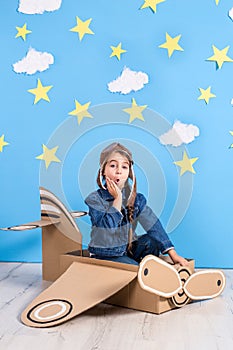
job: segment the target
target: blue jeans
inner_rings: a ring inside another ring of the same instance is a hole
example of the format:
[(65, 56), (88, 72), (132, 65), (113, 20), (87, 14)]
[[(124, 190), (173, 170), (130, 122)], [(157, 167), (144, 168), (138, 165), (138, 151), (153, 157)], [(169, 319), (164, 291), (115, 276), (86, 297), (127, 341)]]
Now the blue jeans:
[(120, 256), (110, 257), (94, 255), (92, 257), (97, 259), (106, 260), (123, 263), (129, 264), (138, 265), (143, 258), (147, 255), (151, 254), (157, 256), (159, 255), (159, 249), (156, 244), (156, 241), (147, 234), (144, 234), (138, 238), (138, 240), (132, 242), (132, 247), (130, 252), (125, 252), (124, 255)]

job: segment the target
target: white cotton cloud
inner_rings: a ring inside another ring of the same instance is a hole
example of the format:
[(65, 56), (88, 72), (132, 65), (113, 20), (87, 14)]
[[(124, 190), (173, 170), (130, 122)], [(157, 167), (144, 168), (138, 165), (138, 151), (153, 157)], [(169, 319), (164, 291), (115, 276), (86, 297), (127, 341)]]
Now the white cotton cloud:
[(26, 56), (22, 59), (14, 64), (13, 65), (13, 70), (17, 73), (25, 73), (29, 75), (35, 74), (36, 72), (40, 72), (44, 71), (48, 69), (50, 65), (54, 63), (54, 58), (52, 54), (45, 52), (39, 52), (32, 48), (31, 47), (28, 51)]
[(199, 136), (200, 132), (198, 127), (194, 125), (181, 123), (180, 121), (176, 121), (170, 130), (159, 137), (161, 144), (166, 145), (170, 145), (176, 147), (181, 145), (182, 144), (188, 144), (194, 141), (195, 137)]
[(19, 4), (18, 11), (25, 14), (42, 14), (46, 11), (47, 12), (51, 12), (59, 9), (61, 5), (62, 1), (63, 0), (19, 0)]
[(233, 19), (233, 8), (231, 8), (228, 13), (228, 15), (231, 19), (232, 21)]
[(108, 90), (111, 92), (118, 92), (122, 94), (127, 94), (131, 92), (132, 91), (137, 91), (143, 88), (145, 84), (147, 84), (149, 80), (148, 75), (145, 73), (138, 71), (140, 72), (133, 71), (129, 69), (131, 68), (124, 67), (124, 68), (121, 75), (117, 79), (112, 81), (113, 82), (108, 83)]

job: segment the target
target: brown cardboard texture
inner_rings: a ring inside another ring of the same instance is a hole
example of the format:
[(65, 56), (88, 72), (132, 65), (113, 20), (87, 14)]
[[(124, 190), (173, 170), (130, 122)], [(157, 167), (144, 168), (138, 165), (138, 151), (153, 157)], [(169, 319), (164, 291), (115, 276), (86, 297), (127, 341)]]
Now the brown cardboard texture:
[(122, 269), (118, 269), (106, 266), (93, 265), (87, 263), (73, 262), (69, 268), (47, 289), (43, 292), (26, 308), (21, 317), (24, 324), (35, 327), (47, 327), (51, 324), (54, 326), (71, 318), (94, 306), (114, 294), (131, 281), (137, 276), (137, 271), (129, 271)]
[[(184, 305), (188, 303), (190, 299), (180, 291), (171, 298), (166, 298), (143, 289), (140, 285), (137, 278), (135, 278), (127, 285), (109, 298), (104, 301), (110, 304), (153, 313), (159, 314)], [(62, 275), (74, 261), (92, 264), (95, 265), (114, 267), (118, 269), (125, 269), (133, 271), (139, 271), (138, 267), (134, 265), (125, 264), (108, 261), (93, 259), (87, 258), (89, 257), (80, 256), (80, 252), (73, 252), (61, 256), (60, 261), (60, 272)], [(194, 271), (194, 260), (190, 260), (187, 267), (184, 268), (177, 264), (173, 266), (179, 274), (183, 271), (188, 271), (185, 276), (182, 275), (183, 282), (185, 277), (190, 276)], [(172, 263), (171, 259), (166, 256), (160, 256), (159, 261), (164, 261), (167, 265)], [(165, 282), (162, 274), (161, 279), (161, 285)], [(83, 251), (83, 255), (87, 255), (87, 251)], [(156, 273), (161, 274), (161, 271), (156, 271)], [(171, 274), (170, 268), (167, 273)], [(167, 271), (162, 268), (163, 273)]]
[(184, 305), (193, 300), (199, 300), (217, 297), (223, 291), (225, 284), (225, 276), (220, 270), (203, 270), (195, 272), (193, 260), (189, 260), (187, 268), (173, 263), (170, 258), (164, 256), (158, 257), (151, 255), (146, 256), (141, 262), (139, 266), (90, 258), (88, 252), (82, 249), (82, 235), (74, 219), (87, 214), (86, 212), (69, 212), (62, 202), (50, 191), (41, 187), (40, 191), (41, 205), (41, 220), (21, 225), (4, 228), (4, 230), (19, 230), (32, 229), (38, 227), (42, 227), (42, 256), (43, 278), (55, 282), (38, 296), (24, 311), (21, 318), (24, 324), (34, 327), (51, 327), (66, 321), (103, 301), (112, 304), (158, 314)]

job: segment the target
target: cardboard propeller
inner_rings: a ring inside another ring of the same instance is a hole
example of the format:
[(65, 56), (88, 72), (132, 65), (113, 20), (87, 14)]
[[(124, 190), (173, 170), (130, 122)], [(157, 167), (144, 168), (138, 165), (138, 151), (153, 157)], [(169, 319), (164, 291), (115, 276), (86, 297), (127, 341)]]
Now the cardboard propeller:
[(178, 308), (179, 308), (189, 303), (191, 300), (184, 291), (183, 287), (188, 278), (191, 276), (192, 272), (188, 267), (179, 267), (177, 270), (178, 273), (182, 284), (182, 289), (176, 294), (171, 297), (171, 302)]
[[(149, 255), (144, 258), (140, 264), (138, 274), (138, 280), (140, 285), (143, 289), (166, 298), (172, 297), (173, 303), (178, 307), (182, 306), (190, 300), (202, 300), (216, 297), (221, 294), (225, 286), (225, 275), (219, 270), (206, 270), (198, 271), (192, 274), (187, 267), (181, 267), (178, 271), (172, 266), (153, 255)], [(184, 297), (183, 301), (177, 299)]]
[(55, 282), (32, 301), (22, 314), (21, 319), (25, 325), (35, 327), (51, 327), (66, 321), (103, 301), (116, 305), (124, 306), (129, 308), (157, 313), (165, 312), (173, 308), (183, 306), (192, 300), (198, 300), (216, 297), (223, 291), (225, 284), (225, 276), (220, 270), (210, 270), (194, 271), (194, 261), (190, 258), (188, 267), (183, 267), (167, 262), (165, 257), (158, 258), (152, 255), (146, 256), (138, 266), (90, 258), (89, 253), (82, 248), (82, 236), (75, 219), (88, 213), (84, 211), (69, 212), (62, 202), (50, 191), (42, 187), (40, 189), (41, 211), (41, 220), (1, 229), (8, 231), (19, 231), (42, 227), (42, 263), (43, 279)]

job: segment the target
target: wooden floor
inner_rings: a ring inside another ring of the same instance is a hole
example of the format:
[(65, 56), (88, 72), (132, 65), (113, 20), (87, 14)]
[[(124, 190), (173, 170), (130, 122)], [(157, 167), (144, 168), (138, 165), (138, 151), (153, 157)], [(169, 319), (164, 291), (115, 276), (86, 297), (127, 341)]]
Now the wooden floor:
[(233, 270), (224, 270), (227, 280), (226, 287), (222, 295), (214, 299), (190, 304), (178, 309), (159, 315), (151, 314), (108, 305), (103, 303), (66, 323), (56, 327), (44, 329), (29, 328), (20, 323), (20, 315), (24, 308), (44, 289), (51, 284), (41, 280), (41, 264), (11, 263), (0, 263), (0, 350), (38, 350), (58, 350), (62, 349), (71, 350), (145, 350), (149, 349), (176, 350), (220, 350), (233, 350)]

